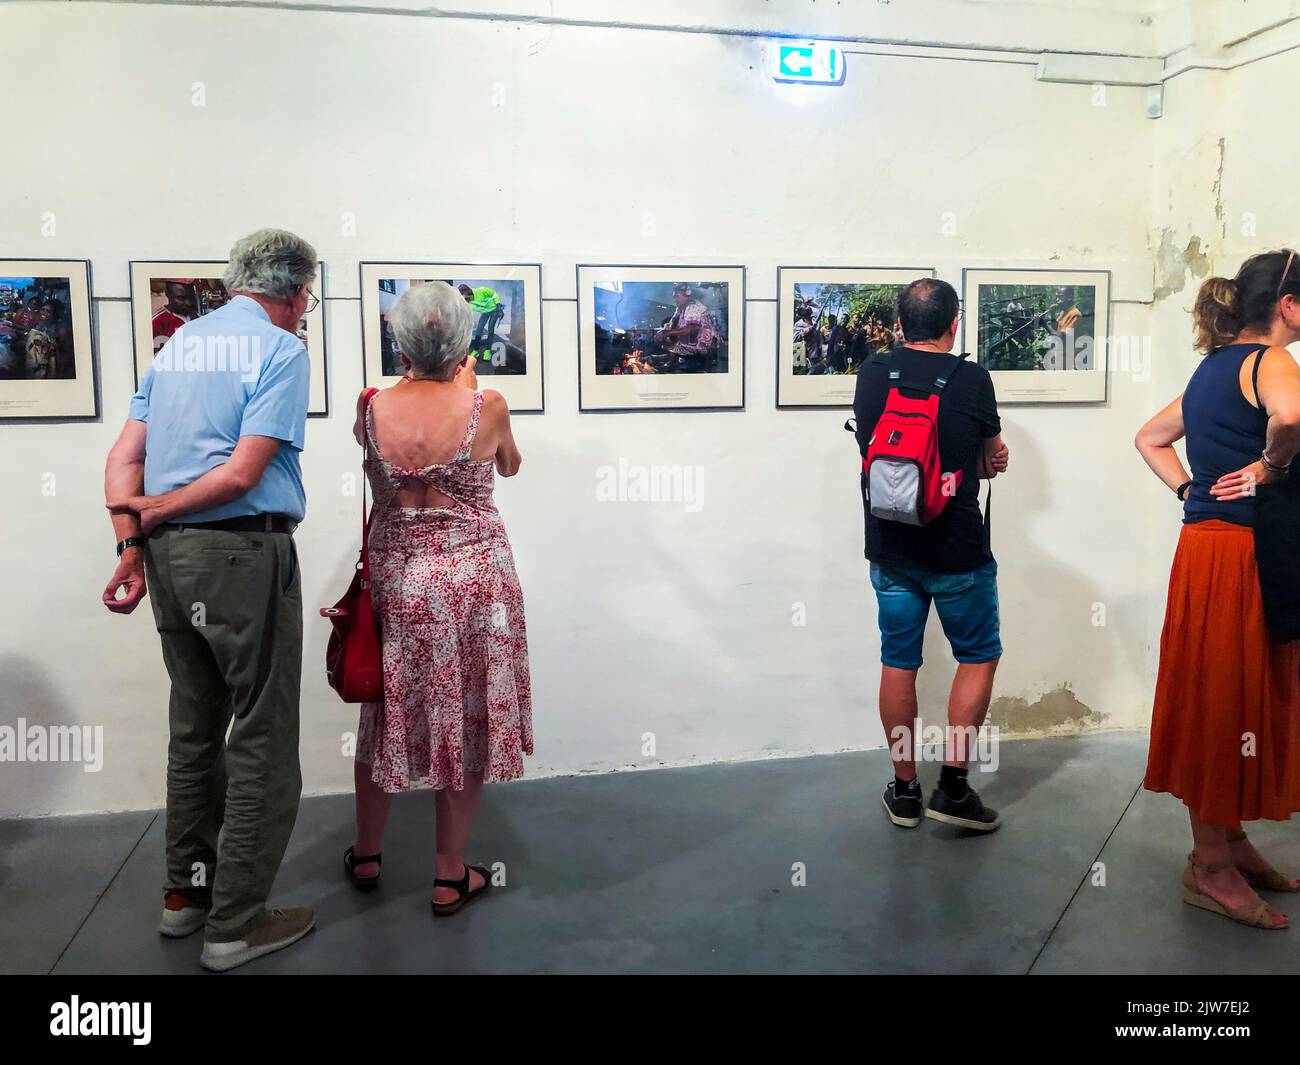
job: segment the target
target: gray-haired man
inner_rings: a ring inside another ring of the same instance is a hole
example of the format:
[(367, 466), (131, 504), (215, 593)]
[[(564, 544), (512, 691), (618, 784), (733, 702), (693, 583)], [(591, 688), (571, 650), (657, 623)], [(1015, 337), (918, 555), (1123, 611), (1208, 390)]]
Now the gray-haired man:
[(102, 598), (110, 611), (130, 614), (152, 586), (155, 618), (171, 683), (167, 785), (167, 881), (160, 933), (177, 938), (206, 927), (202, 964), (223, 971), (296, 942), (315, 925), (310, 909), (266, 910), (265, 904), (296, 819), (301, 789), (298, 748), (302, 607), (293, 531), (306, 510), (298, 456), (304, 445), (309, 378), (308, 353), (295, 331), (310, 302), (318, 262), (313, 247), (291, 233), (266, 228), (236, 242), (224, 278), (231, 302), (182, 326), (159, 351), (131, 403), (130, 417), (108, 457), (104, 486), (118, 545), (119, 564)]

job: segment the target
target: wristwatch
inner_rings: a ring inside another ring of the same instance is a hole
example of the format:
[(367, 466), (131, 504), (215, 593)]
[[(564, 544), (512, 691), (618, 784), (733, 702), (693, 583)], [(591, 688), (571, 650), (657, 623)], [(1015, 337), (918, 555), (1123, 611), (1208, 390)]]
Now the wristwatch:
[(1188, 480), (1179, 486), (1176, 490), (1176, 494), (1178, 499), (1185, 502), (1187, 493), (1193, 485), (1193, 480)]
[(147, 543), (147, 538), (143, 536), (131, 536), (117, 543), (116, 548), (116, 553), (119, 559), (127, 548), (135, 547), (144, 548)]

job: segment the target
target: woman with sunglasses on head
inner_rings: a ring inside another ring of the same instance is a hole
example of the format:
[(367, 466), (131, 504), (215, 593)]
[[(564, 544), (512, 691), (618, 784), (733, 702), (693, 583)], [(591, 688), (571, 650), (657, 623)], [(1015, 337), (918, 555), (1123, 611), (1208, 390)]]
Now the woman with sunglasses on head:
[[(1272, 909), (1256, 891), (1298, 892), (1300, 881), (1282, 875), (1259, 854), (1242, 829), (1243, 820), (1285, 820), (1300, 807), (1300, 642), (1280, 643), (1266, 629), (1260, 571), (1255, 549), (1256, 487), (1282, 480), (1300, 449), (1300, 369), (1286, 347), (1300, 339), (1300, 264), (1294, 251), (1284, 250), (1250, 257), (1233, 279), (1214, 277), (1202, 283), (1193, 310), (1197, 349), (1204, 353), (1184, 392), (1148, 422), (1137, 435), (1136, 445), (1150, 468), (1183, 501), (1184, 523), (1173, 563), (1162, 637), (1145, 788), (1177, 795), (1189, 809), (1194, 845), (1182, 877), (1184, 902), (1263, 930), (1287, 928), (1288, 917)], [(1190, 476), (1173, 445), (1185, 437)]]
[(504, 524), (493, 498), (495, 476), (515, 477), (522, 460), (513, 435), (507, 403), (497, 390), (478, 391), (471, 349), (474, 320), (469, 304), (448, 284), (436, 281), (410, 287), (392, 306), (388, 319), (407, 375), (389, 389), (361, 392), (353, 434), (366, 450), (365, 469), (374, 498), (367, 537), (383, 660), (383, 699), (361, 705), (354, 774), (357, 824), (355, 843), (344, 852), (344, 872), (358, 890), (373, 890), (379, 883), (382, 839), (394, 793), (429, 788), (436, 791), (433, 915), (450, 916), (490, 889), (490, 868), (466, 863), (465, 852), (485, 782), (512, 780), (524, 774), (524, 755), (532, 755), (531, 689), (522, 591)]

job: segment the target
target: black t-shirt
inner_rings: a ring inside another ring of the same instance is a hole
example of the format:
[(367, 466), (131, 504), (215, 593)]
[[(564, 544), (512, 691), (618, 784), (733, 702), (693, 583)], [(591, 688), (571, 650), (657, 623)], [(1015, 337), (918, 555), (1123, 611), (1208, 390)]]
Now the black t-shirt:
[[(902, 373), (901, 381), (931, 383), (939, 376), (948, 376), (948, 385), (941, 391), (938, 424), (941, 471), (963, 470), (961, 485), (940, 516), (923, 527), (874, 518), (865, 504), (865, 471), (862, 478), (866, 519), (865, 556), (873, 562), (915, 566), (941, 573), (964, 573), (993, 561), (987, 524), (983, 520), (979, 501), (983, 440), (998, 435), (1001, 430), (993, 384), (988, 371), (968, 358), (959, 365), (955, 355), (902, 348), (895, 349)], [(871, 435), (885, 408), (890, 387), (891, 352), (873, 356), (859, 369), (854, 405), (857, 442), (865, 455)], [(903, 388), (904, 396), (923, 398), (926, 392)]]

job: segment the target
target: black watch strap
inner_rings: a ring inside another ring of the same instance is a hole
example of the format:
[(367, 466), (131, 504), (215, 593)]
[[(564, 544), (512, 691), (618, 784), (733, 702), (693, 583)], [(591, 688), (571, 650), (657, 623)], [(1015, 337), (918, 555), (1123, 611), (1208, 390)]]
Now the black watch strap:
[(1188, 480), (1178, 487), (1176, 491), (1177, 498), (1181, 501), (1186, 501), (1187, 494), (1194, 482), (1192, 480)]
[(117, 543), (116, 548), (116, 553), (119, 559), (127, 548), (135, 547), (144, 548), (147, 543), (147, 538), (143, 536), (131, 536)]

